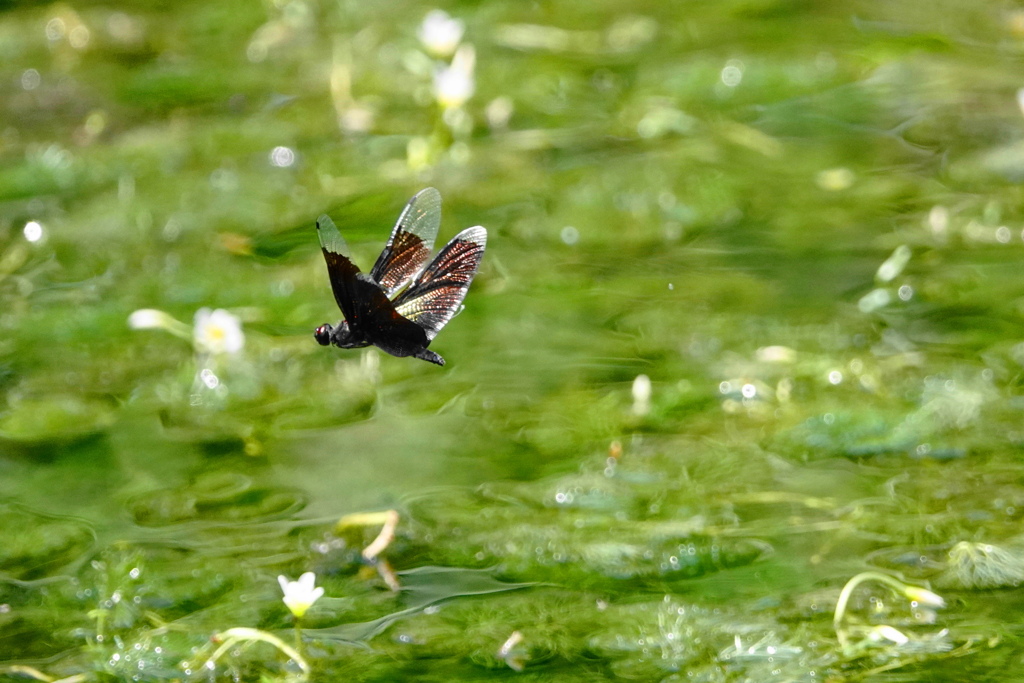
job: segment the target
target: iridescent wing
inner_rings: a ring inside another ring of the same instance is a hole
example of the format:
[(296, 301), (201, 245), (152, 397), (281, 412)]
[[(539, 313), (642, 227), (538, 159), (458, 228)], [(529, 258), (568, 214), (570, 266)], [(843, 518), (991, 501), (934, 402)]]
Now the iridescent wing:
[(354, 299), (356, 288), (356, 278), (361, 272), (358, 267), (353, 264), (349, 257), (349, 251), (345, 241), (329, 216), (321, 215), (318, 219), (316, 225), (321, 246), (327, 265), (332, 289), (337, 303), (347, 320), (353, 321), (355, 313), (355, 304)]
[(408, 287), (395, 298), (393, 302), (398, 313), (419, 325), (426, 333), (428, 339), (432, 340), (458, 311), (478, 268), (486, 246), (487, 232), (483, 227), (477, 226), (462, 231), (446, 245)]
[(441, 216), (441, 196), (435, 188), (426, 188), (415, 195), (408, 203), (399, 218), (384, 249), (371, 270), (371, 276), (389, 297), (408, 283), (423, 267), (429, 258), (438, 232)]

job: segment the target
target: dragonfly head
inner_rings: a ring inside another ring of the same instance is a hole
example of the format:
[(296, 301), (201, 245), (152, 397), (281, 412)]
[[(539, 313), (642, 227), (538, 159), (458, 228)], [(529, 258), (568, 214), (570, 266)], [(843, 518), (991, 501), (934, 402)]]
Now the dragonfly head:
[(336, 327), (326, 323), (316, 328), (314, 335), (315, 339), (320, 345), (327, 346), (332, 344), (340, 348), (358, 348), (367, 346), (368, 342), (359, 340), (354, 336), (350, 327), (346, 321), (342, 320)]
[(326, 323), (316, 328), (314, 335), (315, 339), (320, 345), (325, 346), (330, 345), (333, 329), (331, 325)]

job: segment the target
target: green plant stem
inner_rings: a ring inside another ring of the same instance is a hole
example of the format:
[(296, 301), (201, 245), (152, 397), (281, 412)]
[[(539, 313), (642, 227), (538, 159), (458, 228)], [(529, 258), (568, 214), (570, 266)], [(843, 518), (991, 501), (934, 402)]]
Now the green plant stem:
[(208, 660), (206, 665), (211, 668), (223, 654), (240, 642), (251, 641), (265, 642), (276, 648), (295, 662), (300, 668), (304, 675), (309, 675), (310, 667), (298, 650), (294, 649), (272, 634), (256, 629), (244, 627), (236, 627), (217, 634), (213, 639), (221, 643)]
[(907, 588), (906, 584), (888, 575), (877, 572), (863, 572), (850, 579), (842, 590), (835, 609), (833, 625), (841, 647), (845, 650), (849, 646), (845, 631), (842, 627), (842, 622), (848, 603), (853, 592), (861, 583), (870, 580), (874, 580), (888, 585), (901, 593)]

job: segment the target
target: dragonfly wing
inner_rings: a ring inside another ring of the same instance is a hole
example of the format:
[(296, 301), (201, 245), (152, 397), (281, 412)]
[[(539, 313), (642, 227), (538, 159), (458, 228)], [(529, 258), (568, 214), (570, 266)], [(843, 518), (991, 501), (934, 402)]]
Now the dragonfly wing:
[(321, 246), (327, 265), (332, 289), (338, 305), (347, 320), (353, 321), (355, 313), (355, 299), (356, 279), (360, 272), (359, 268), (350, 260), (348, 247), (344, 239), (329, 216), (323, 214), (317, 221), (316, 225)]
[(393, 302), (398, 313), (419, 325), (431, 341), (459, 310), (478, 268), (486, 246), (487, 232), (483, 227), (477, 226), (462, 231), (445, 246), (407, 289), (399, 294)]
[(408, 283), (423, 267), (429, 258), (438, 232), (441, 216), (441, 196), (435, 188), (426, 188), (415, 195), (408, 203), (399, 218), (384, 249), (369, 273), (389, 297)]

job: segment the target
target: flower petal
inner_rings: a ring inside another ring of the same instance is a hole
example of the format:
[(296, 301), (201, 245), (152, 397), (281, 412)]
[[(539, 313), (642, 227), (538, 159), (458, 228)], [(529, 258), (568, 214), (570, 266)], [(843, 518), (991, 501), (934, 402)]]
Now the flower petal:
[(163, 328), (167, 326), (167, 320), (170, 316), (165, 312), (155, 309), (139, 309), (130, 314), (128, 321), (129, 327), (133, 329), (146, 329)]

